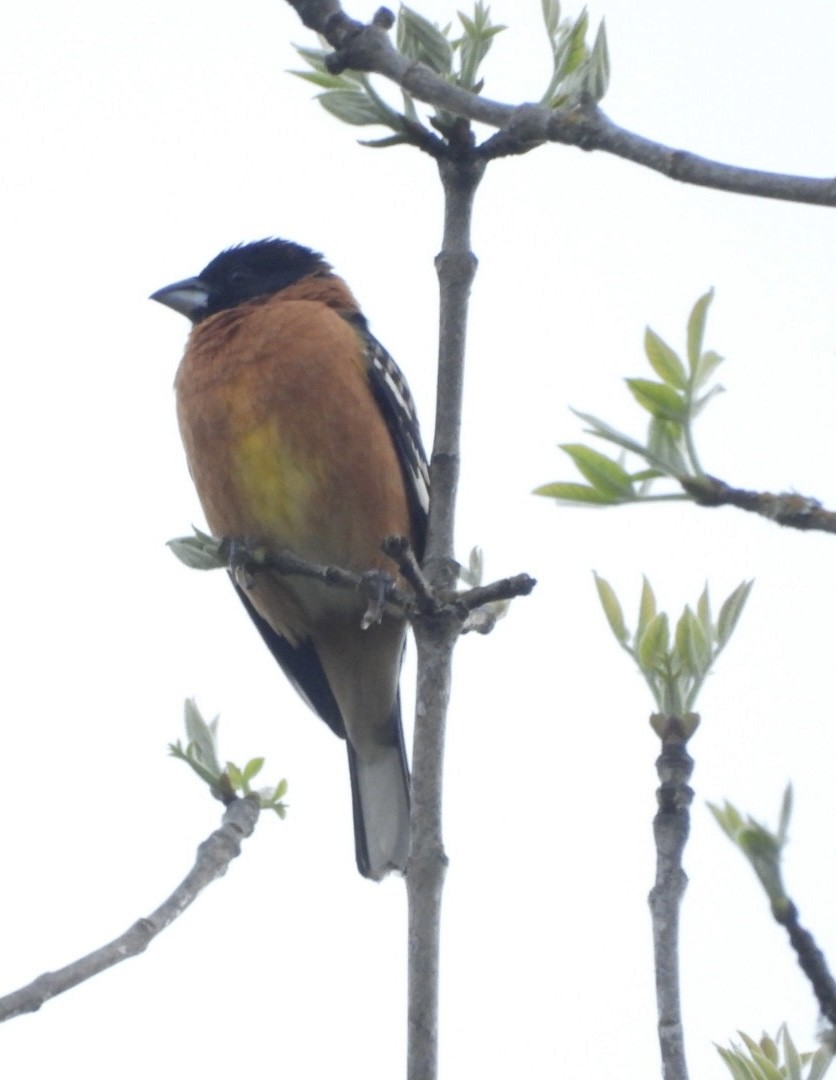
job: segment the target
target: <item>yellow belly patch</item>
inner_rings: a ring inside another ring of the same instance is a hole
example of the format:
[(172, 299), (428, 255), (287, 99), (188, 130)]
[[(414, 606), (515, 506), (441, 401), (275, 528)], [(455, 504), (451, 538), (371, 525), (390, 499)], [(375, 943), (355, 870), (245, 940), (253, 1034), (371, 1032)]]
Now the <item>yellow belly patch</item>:
[(304, 467), (281, 438), (274, 422), (268, 421), (239, 436), (232, 454), (231, 467), (243, 517), (250, 519), (252, 532), (260, 537), (269, 538), (272, 546), (300, 547), (305, 536), (308, 510), (318, 485), (318, 478), (308, 461)]

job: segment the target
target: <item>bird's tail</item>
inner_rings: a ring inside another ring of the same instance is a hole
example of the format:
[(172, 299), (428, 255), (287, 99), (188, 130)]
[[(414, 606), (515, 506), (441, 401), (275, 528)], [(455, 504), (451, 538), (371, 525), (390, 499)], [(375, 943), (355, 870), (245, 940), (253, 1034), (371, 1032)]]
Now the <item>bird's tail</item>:
[(347, 744), (351, 782), (357, 867), (362, 875), (377, 881), (391, 871), (405, 872), (409, 850), (409, 776), (400, 717), (400, 703), (397, 699), (392, 719), (393, 744), (381, 748), (372, 761), (361, 760), (349, 740)]

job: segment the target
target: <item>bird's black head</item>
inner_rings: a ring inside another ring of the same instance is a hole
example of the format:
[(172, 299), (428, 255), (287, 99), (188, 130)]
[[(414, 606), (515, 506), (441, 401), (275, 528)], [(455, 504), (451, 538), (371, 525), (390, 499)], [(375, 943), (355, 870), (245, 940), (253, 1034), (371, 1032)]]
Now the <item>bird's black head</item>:
[(225, 250), (211, 261), (197, 277), (174, 283), (152, 294), (152, 298), (185, 315), (194, 323), (219, 312), (261, 297), (271, 295), (312, 274), (329, 272), (330, 268), (321, 254), (295, 243), (278, 239), (265, 239)]

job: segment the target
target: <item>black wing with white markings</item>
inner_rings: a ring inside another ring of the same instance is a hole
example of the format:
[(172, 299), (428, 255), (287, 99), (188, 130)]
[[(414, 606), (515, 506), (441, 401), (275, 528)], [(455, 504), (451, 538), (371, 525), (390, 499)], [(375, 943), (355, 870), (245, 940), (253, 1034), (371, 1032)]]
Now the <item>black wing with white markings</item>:
[(422, 558), (425, 543), (429, 502), (429, 468), (421, 437), (415, 404), (403, 373), (389, 353), (368, 330), (365, 318), (360, 316), (352, 320), (361, 332), (366, 348), (369, 380), (374, 396), (394, 443), (404, 478), (414, 533), (414, 540), (417, 558)]

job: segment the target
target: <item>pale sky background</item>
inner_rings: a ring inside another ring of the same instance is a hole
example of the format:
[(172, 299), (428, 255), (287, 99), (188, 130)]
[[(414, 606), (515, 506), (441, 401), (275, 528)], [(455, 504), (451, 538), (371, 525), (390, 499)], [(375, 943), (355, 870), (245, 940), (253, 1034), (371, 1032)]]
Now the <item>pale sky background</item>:
[[(405, 1039), (405, 901), (399, 880), (374, 886), (355, 873), (345, 750), (292, 694), (221, 576), (186, 571), (163, 545), (202, 519), (178, 442), (171, 387), (188, 323), (145, 299), (153, 289), (195, 272), (228, 244), (277, 234), (320, 248), (354, 288), (374, 328), (409, 376), (429, 441), (433, 408), (436, 290), (432, 259), (439, 247), (441, 197), (432, 161), (407, 148), (374, 152), (312, 102), (312, 87), (285, 73), (297, 65), (290, 42), (315, 43), (282, 0), (6, 5), (0, 30), (4, 117), (3, 293), (7, 330), (1, 440), (4, 494), (4, 770), (0, 796), (5, 876), (0, 912), (3, 993), (102, 944), (157, 905), (190, 867), (196, 845), (219, 823), (220, 809), (165, 746), (182, 735), (182, 699), (194, 694), (207, 716), (221, 713), (222, 751), (235, 761), (266, 753), (265, 777), (290, 780), (288, 820), (264, 820), (231, 871), (146, 953), (2, 1029), (3, 1073), (23, 1079), (82, 1074), (89, 1080), (190, 1075), (216, 1080), (241, 1071), (305, 1080), (338, 1076), (385, 1080), (402, 1074)], [(633, 618), (643, 571), (674, 612), (710, 582), (716, 605), (744, 577), (757, 580), (744, 620), (698, 703), (704, 722), (692, 745), (696, 796), (683, 927), (684, 1006), (693, 1076), (725, 1076), (711, 1043), (789, 1023), (800, 1046), (814, 1047), (817, 1008), (752, 873), (710, 819), (704, 801), (726, 799), (773, 823), (787, 779), (795, 783), (796, 809), (785, 873), (804, 920), (835, 964), (833, 538), (792, 532), (739, 512), (682, 506), (594, 511), (560, 509), (529, 494), (537, 484), (575, 474), (554, 445), (581, 437), (570, 403), (640, 435), (644, 424), (621, 379), (648, 373), (640, 342), (647, 322), (679, 349), (693, 300), (715, 285), (706, 343), (728, 357), (719, 377), (727, 389), (697, 428), (707, 470), (741, 487), (800, 490), (836, 507), (834, 212), (689, 188), (612, 157), (553, 146), (491, 166), (476, 208), (474, 245), (480, 260), (469, 341), (459, 552), (483, 545), (489, 577), (528, 570), (541, 584), (488, 639), (464, 639), (458, 654), (447, 763), (446, 842), (451, 861), (444, 911), (442, 1076), (658, 1075), (647, 893), (652, 882), (657, 743), (648, 726), (651, 698), (606, 628), (592, 585), (593, 568), (614, 582)], [(605, 111), (636, 132), (731, 163), (818, 176), (833, 174), (836, 12), (831, 1), (594, 0), (591, 20), (607, 19), (613, 74)], [(495, 19), (509, 24), (486, 68), (486, 94), (513, 102), (538, 97), (550, 73), (536, 0), (495, 0)], [(441, 0), (422, 0), (420, 10), (443, 23), (456, 9)]]

